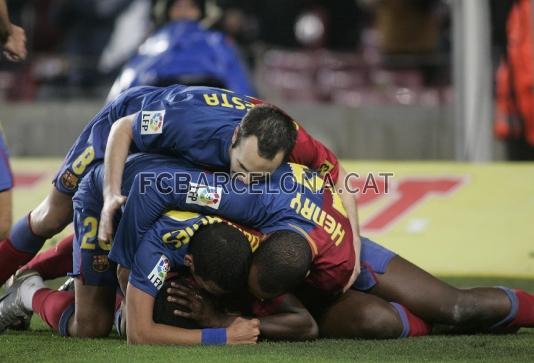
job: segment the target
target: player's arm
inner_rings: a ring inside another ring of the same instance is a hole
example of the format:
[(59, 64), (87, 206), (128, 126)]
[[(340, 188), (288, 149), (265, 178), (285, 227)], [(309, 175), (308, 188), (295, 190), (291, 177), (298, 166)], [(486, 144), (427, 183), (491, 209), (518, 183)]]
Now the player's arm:
[(21, 61), (25, 59), (27, 54), (26, 45), (26, 37), (23, 29), (11, 23), (9, 17), (7, 7), (5, 0), (0, 0), (0, 44), (3, 46), (4, 54), (10, 61)]
[(273, 340), (309, 340), (316, 339), (319, 333), (318, 326), (314, 319), (308, 311), (297, 298), (289, 294), (277, 298), (281, 301), (276, 302), (269, 314), (258, 318), (260, 321), (260, 334), (262, 338), (267, 338)]
[(360, 271), (360, 266), (359, 259), (361, 247), (358, 212), (356, 199), (353, 194), (348, 190), (346, 180), (347, 174), (344, 168), (340, 164), (334, 153), (321, 143), (306, 132), (300, 125), (296, 124), (298, 129), (296, 144), (290, 156), (290, 161), (305, 165), (312, 169), (320, 171), (330, 184), (333, 182), (337, 191), (340, 191), (342, 202), (350, 222), (353, 238), (353, 245), (356, 257), (353, 276), (344, 289), (345, 292), (355, 281)]
[(107, 142), (104, 163), (104, 182), (103, 193), (104, 203), (101, 214), (98, 239), (111, 242), (113, 233), (113, 218), (116, 212), (126, 201), (126, 197), (122, 195), (121, 191), (122, 181), (126, 159), (128, 155), (133, 136), (132, 135), (132, 126), (134, 115), (130, 115), (120, 119), (113, 124)]
[[(287, 294), (265, 302), (254, 301), (252, 309), (260, 323), (260, 334), (262, 338), (281, 340), (308, 340), (318, 338), (318, 327), (314, 319), (304, 306), (294, 296)], [(167, 301), (186, 307), (190, 311), (184, 311), (180, 309), (175, 309), (174, 314), (181, 317), (194, 320), (202, 326), (212, 326), (224, 327), (237, 318), (235, 314), (227, 314), (217, 311), (210, 300), (197, 293), (188, 287), (172, 281), (171, 288), (166, 289)]]
[(343, 289), (344, 293), (352, 286), (360, 272), (360, 255), (361, 249), (360, 230), (357, 204), (355, 196), (347, 189), (346, 181), (347, 174), (344, 168), (339, 164), (339, 169), (338, 178), (336, 184), (336, 189), (341, 191), (340, 195), (344, 207), (347, 213), (347, 216), (350, 222), (353, 238), (353, 242), (355, 257), (355, 262), (353, 274), (349, 281)]
[(152, 318), (155, 298), (149, 294), (137, 288), (129, 282), (126, 293), (127, 319), (127, 339), (129, 344), (154, 344), (177, 345), (214, 344), (255, 344), (259, 334), (258, 321), (238, 318), (227, 328), (217, 329), (186, 329), (155, 323)]

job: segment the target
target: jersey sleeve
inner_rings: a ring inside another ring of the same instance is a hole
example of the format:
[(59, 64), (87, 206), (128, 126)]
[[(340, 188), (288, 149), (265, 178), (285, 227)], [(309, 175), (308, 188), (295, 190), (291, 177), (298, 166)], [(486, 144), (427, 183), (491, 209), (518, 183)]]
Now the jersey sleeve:
[(240, 186), (238, 191), (228, 183), (219, 187), (215, 182), (215, 178), (213, 174), (197, 171), (193, 172), (189, 171), (181, 174), (167, 175), (154, 180), (151, 173), (140, 173), (135, 177), (123, 211), (121, 220), (117, 228), (110, 254), (112, 260), (130, 269), (130, 267), (139, 242), (144, 235), (164, 212), (171, 209), (190, 211), (205, 214), (214, 214), (253, 227), (260, 228), (269, 223), (269, 217), (265, 208), (257, 207), (261, 202), (261, 194), (240, 192), (245, 186)]
[[(141, 239), (149, 229), (167, 209), (175, 208), (180, 209), (184, 205), (186, 197), (186, 193), (173, 192), (166, 193), (173, 190), (173, 181), (167, 178), (155, 179), (151, 179), (154, 175), (150, 173), (139, 173), (134, 179), (131, 190), (128, 195), (127, 201), (123, 209), (122, 217), (117, 227), (109, 257), (114, 261), (122, 265), (127, 268), (131, 268), (136, 251)], [(177, 184), (178, 189), (183, 184)]]
[(333, 181), (337, 182), (339, 171), (339, 162), (335, 154), (320, 142), (307, 133), (303, 127), (295, 123), (297, 128), (297, 136), (296, 143), (290, 155), (289, 160), (292, 162), (304, 165), (321, 173), (322, 176), (329, 174)]
[(146, 152), (153, 152), (159, 150), (169, 150), (176, 147), (176, 140), (182, 139), (187, 128), (184, 128), (180, 121), (182, 117), (179, 107), (172, 107), (163, 100), (158, 100), (143, 106), (142, 110), (136, 113), (132, 127), (133, 143), (139, 151)]
[[(152, 243), (145, 238), (139, 247), (135, 255), (130, 274), (129, 282), (137, 288), (150, 295), (155, 297), (163, 285), (167, 274), (170, 270), (170, 259), (162, 253), (162, 249), (157, 248), (155, 243)], [(147, 234), (147, 238), (152, 238), (157, 236), (151, 234)]]

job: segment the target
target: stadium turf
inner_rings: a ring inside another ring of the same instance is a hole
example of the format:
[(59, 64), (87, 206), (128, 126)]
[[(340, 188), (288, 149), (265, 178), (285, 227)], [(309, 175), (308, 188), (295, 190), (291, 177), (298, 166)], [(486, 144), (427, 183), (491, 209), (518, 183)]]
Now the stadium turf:
[[(518, 334), (507, 336), (438, 336), (381, 341), (345, 340), (322, 340), (305, 343), (285, 343), (263, 342), (255, 346), (211, 347), (186, 347), (130, 346), (114, 335), (105, 339), (81, 339), (60, 337), (49, 329), (38, 317), (34, 317), (30, 331), (24, 332), (9, 331), (0, 336), (0, 363), (15, 362), (177, 362), (191, 363), (211, 361), (216, 362), (269, 362), (381, 362), (530, 362), (534, 362), (534, 329), (522, 329)], [(50, 187), (49, 181), (61, 160), (56, 159), (24, 160), (19, 159), (13, 162), (14, 169), (19, 175), (22, 185), (16, 189), (14, 197), (14, 217), (20, 217), (38, 203)], [(534, 280), (493, 278), (457, 277), (445, 278), (449, 283), (461, 287), (506, 285), (534, 292)], [(56, 280), (49, 285), (56, 288), (62, 281)], [(46, 244), (52, 245), (58, 239), (53, 239)]]
[[(84, 339), (59, 337), (43, 324), (38, 317), (34, 317), (30, 332), (15, 332), (9, 331), (0, 336), (0, 362), (160, 362), (179, 361), (191, 363), (211, 361), (216, 362), (269, 362), (346, 362), (350, 361), (369, 362), (532, 362), (534, 355), (534, 329), (522, 329), (516, 335), (502, 336), (479, 335), (475, 336), (437, 336), (381, 341), (347, 340), (322, 340), (304, 343), (262, 342), (255, 346), (207, 347), (128, 346), (126, 342), (113, 335), (105, 339)], [(455, 278), (445, 278), (450, 283), (461, 287), (504, 285), (533, 290), (534, 280), (487, 278)], [(57, 285), (60, 281), (56, 281), (51, 285)]]

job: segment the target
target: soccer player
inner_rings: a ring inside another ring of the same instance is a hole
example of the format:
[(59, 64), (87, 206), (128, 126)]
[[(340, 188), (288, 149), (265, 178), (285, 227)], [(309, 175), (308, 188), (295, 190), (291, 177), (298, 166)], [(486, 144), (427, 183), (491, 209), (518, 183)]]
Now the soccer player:
[[(318, 174), (298, 164), (284, 163), (265, 182), (255, 183), (248, 186), (236, 179), (218, 178), (225, 174), (207, 173), (195, 168), (185, 167), (176, 170), (168, 169), (164, 174), (140, 173), (135, 177), (110, 252), (110, 258), (127, 266), (135, 255), (138, 241), (152, 225), (166, 210), (173, 209), (218, 215), (224, 218), (258, 230), (262, 233), (269, 234), (279, 231), (290, 231), (294, 233), (286, 234), (286, 244), (298, 244), (298, 238), (309, 251), (308, 258), (301, 261), (311, 267), (310, 272), (306, 277), (306, 282), (327, 293), (336, 293), (342, 291), (351, 278), (355, 257), (350, 230), (350, 224), (340, 197), (335, 191), (328, 188)], [(291, 287), (300, 282), (288, 277), (279, 283), (287, 289), (281, 289), (280, 294), (290, 291)]]
[[(124, 163), (130, 150), (145, 151), (176, 156), (207, 169), (229, 171), (241, 174), (247, 182), (251, 172), (272, 172), (286, 158), (329, 174), (337, 187), (346, 191), (340, 195), (351, 225), (352, 239), (357, 256), (359, 252), (359, 238), (355, 203), (344, 182), (345, 172), (331, 151), (315, 140), (282, 111), (271, 105), (253, 106), (262, 101), (223, 90), (204, 87), (186, 87), (177, 85), (165, 88), (137, 87), (126, 91), (106, 106), (85, 128), (69, 152), (54, 181), (54, 186), (48, 196), (39, 206), (13, 226), (10, 238), (0, 242), (0, 282), (5, 281), (18, 267), (31, 259), (41, 247), (45, 240), (62, 230), (72, 218), (71, 199), (81, 178), (105, 157), (105, 170), (104, 205), (99, 226), (99, 239), (111, 242), (114, 213), (127, 199), (120, 193)], [(355, 263), (355, 272), (360, 269)]]
[[(524, 291), (505, 287), (460, 289), (452, 287), (387, 249), (362, 236), (361, 272), (352, 288), (340, 296), (327, 295), (303, 285), (295, 290), (296, 295), (310, 311), (319, 325), (320, 337), (337, 338), (389, 339), (432, 334), (514, 333), (521, 327), (534, 327), (534, 296)], [(250, 291), (270, 302), (270, 308), (276, 307), (277, 299), (269, 300), (278, 295), (287, 278), (308, 272), (310, 266), (305, 264), (307, 253), (305, 243), (287, 244), (287, 236), (274, 236), (288, 231), (276, 232), (263, 242), (253, 255), (248, 285)], [(188, 308), (192, 312), (183, 312), (183, 307), (176, 307), (175, 314), (185, 317), (193, 317), (203, 310), (202, 301), (197, 301), (181, 287), (174, 286), (169, 292), (170, 300)]]

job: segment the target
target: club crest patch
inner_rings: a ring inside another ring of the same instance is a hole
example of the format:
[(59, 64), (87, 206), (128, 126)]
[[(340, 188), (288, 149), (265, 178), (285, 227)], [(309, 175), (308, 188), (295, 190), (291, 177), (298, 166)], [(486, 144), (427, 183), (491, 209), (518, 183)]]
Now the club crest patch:
[(63, 174), (60, 179), (62, 184), (66, 189), (70, 190), (74, 190), (78, 186), (79, 178), (79, 177), (69, 170), (66, 170)]
[(92, 257), (92, 269), (97, 272), (101, 273), (106, 271), (110, 268), (110, 263), (107, 255), (96, 255)]
[(161, 134), (163, 130), (165, 110), (161, 110), (157, 111), (142, 111), (141, 118), (141, 129), (140, 131), (141, 135), (146, 135)]
[(218, 209), (221, 201), (222, 193), (222, 187), (214, 187), (190, 182), (188, 191), (186, 199), (186, 204), (195, 204), (201, 206), (206, 206), (214, 209)]
[(165, 255), (161, 255), (161, 256), (157, 263), (148, 276), (148, 277), (151, 282), (158, 290), (162, 287), (168, 272), (170, 271), (170, 261)]

